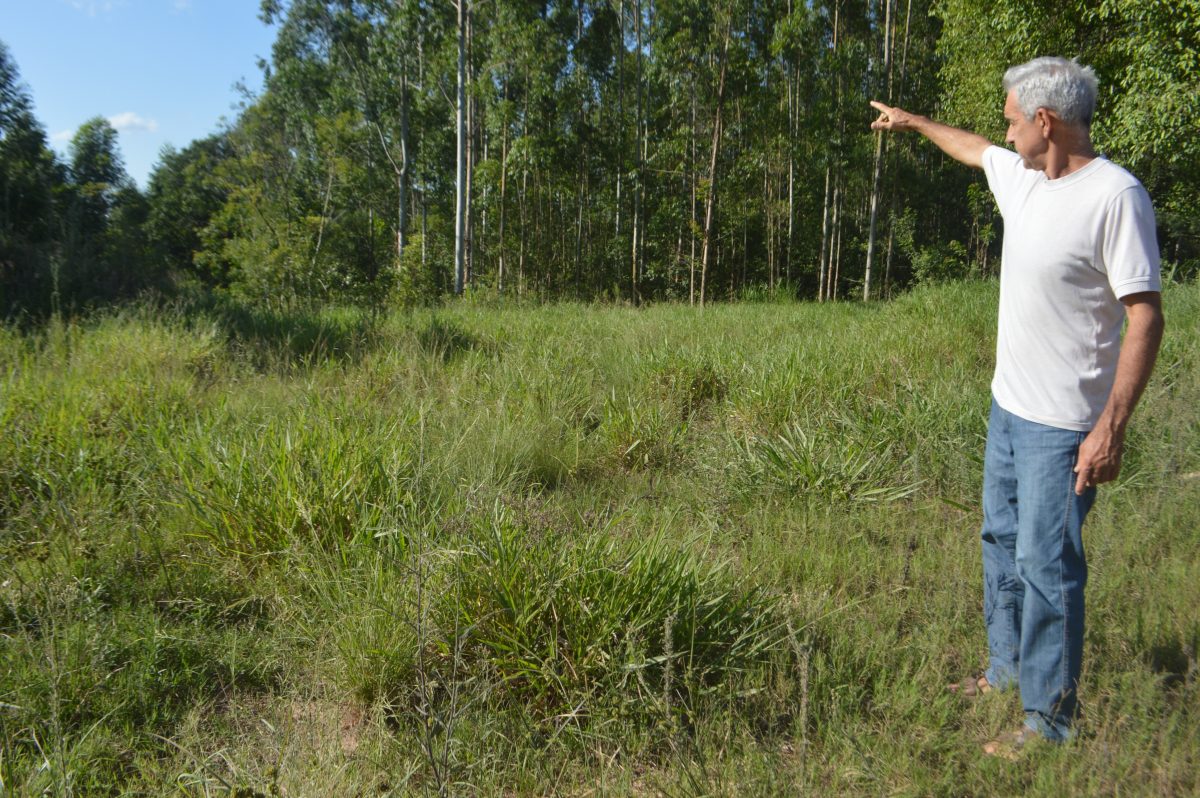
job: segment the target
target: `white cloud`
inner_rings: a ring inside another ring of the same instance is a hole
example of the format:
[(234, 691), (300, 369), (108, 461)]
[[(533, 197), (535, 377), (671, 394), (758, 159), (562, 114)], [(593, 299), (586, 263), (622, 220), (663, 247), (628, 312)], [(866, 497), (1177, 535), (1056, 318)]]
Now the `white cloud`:
[[(110, 125), (119, 132), (155, 132), (159, 128), (156, 120), (143, 118), (135, 112), (128, 111), (106, 118)], [(69, 145), (79, 128), (73, 128), (52, 133), (49, 138), (51, 143), (61, 148)]]
[(71, 7), (92, 17), (98, 14), (111, 12), (117, 7), (124, 5), (124, 0), (65, 0)]
[(109, 122), (118, 132), (130, 131), (145, 132), (153, 132), (157, 130), (158, 125), (155, 119), (146, 119), (131, 111), (127, 111), (107, 118)]
[(185, 11), (190, 9), (192, 4), (190, 0), (174, 0), (173, 4), (175, 11), (180, 12)]

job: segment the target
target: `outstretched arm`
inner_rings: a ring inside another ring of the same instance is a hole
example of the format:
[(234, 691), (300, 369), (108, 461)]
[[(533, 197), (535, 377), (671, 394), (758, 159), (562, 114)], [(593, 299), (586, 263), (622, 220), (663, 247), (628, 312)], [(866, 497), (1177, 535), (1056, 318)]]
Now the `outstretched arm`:
[(984, 152), (992, 143), (983, 136), (936, 122), (926, 117), (909, 113), (897, 108), (887, 106), (877, 101), (871, 101), (870, 105), (880, 112), (880, 117), (870, 125), (875, 130), (915, 131), (923, 135), (954, 159), (974, 168), (982, 168), (982, 157)]
[(1080, 446), (1075, 469), (1077, 476), (1075, 491), (1079, 495), (1086, 489), (1117, 478), (1120, 470), (1125, 429), (1153, 369), (1164, 329), (1160, 293), (1146, 291), (1121, 298), (1126, 310), (1127, 328), (1120, 352), (1114, 384), (1100, 419)]

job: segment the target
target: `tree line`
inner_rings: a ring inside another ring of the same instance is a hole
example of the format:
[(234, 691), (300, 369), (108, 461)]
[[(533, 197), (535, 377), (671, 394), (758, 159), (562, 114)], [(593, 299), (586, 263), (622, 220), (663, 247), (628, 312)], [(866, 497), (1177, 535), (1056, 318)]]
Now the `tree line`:
[(1008, 65), (1042, 54), (1064, 54), (1094, 65), (1103, 79), (1095, 138), (1102, 152), (1140, 175), (1157, 203), (1163, 252), (1177, 276), (1194, 272), (1200, 253), (1200, 109), (1200, 0), (1007, 1), (1002, 0), (263, 0), (260, 17), (278, 30), (259, 95), (247, 96), (236, 119), (209, 137), (163, 152), (143, 193), (123, 170), (114, 129), (98, 117), (78, 129), (64, 164), (52, 153), (9, 53), (0, 46), (0, 308), (6, 315), (78, 308), (188, 281), (256, 303), (417, 302), (466, 291), (549, 298), (706, 302), (772, 293), (824, 300), (875, 299), (912, 283), (996, 272), (999, 220), (981, 175), (955, 166), (917, 138), (885, 138), (868, 130), (872, 97), (1003, 139), (1001, 74)]

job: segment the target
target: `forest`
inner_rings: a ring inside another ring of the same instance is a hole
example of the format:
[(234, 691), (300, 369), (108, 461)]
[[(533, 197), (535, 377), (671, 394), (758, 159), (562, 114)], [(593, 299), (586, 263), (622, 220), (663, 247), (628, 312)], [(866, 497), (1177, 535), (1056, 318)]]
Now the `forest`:
[(16, 64), (0, 43), (0, 316), (35, 319), (183, 289), (222, 294), (253, 306), (410, 305), (470, 292), (544, 299), (703, 303), (775, 294), (819, 301), (887, 298), (913, 284), (992, 274), (998, 269), (998, 216), (983, 180), (916, 137), (884, 137), (869, 130), (872, 97), (1002, 140), (1000, 77), (1007, 66), (1040, 54), (1063, 54), (1094, 65), (1102, 79), (1094, 138), (1101, 151), (1139, 176), (1154, 197), (1168, 276), (1194, 275), (1200, 256), (1200, 0), (1105, 0), (1098, 2), (943, 0), (458, 0), (263, 0), (260, 18), (279, 29), (260, 94), (245, 92), (237, 117), (208, 137), (163, 152), (143, 191), (124, 172), (116, 131), (100, 116), (79, 127), (63, 161), (50, 148)]

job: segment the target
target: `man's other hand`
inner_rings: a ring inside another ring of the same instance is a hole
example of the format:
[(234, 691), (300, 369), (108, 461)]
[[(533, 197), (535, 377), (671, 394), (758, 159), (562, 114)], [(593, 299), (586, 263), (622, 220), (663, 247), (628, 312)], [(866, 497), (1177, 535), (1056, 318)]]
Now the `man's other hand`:
[(1091, 431), (1080, 445), (1077, 461), (1074, 471), (1077, 476), (1075, 487), (1075, 494), (1080, 495), (1089, 488), (1116, 479), (1120, 472), (1123, 449), (1123, 435), (1098, 426)]
[(1080, 446), (1075, 471), (1077, 475), (1075, 490), (1079, 495), (1087, 488), (1116, 479), (1120, 471), (1125, 429), (1152, 372), (1164, 330), (1164, 324), (1160, 292), (1148, 291), (1127, 295), (1121, 298), (1127, 317), (1127, 328), (1121, 347), (1114, 384), (1104, 411), (1096, 425)]

